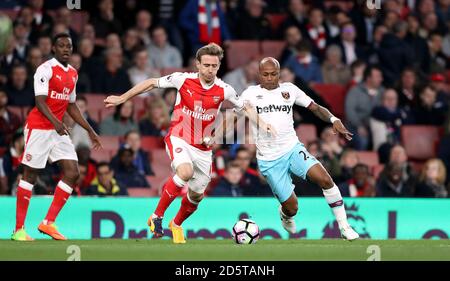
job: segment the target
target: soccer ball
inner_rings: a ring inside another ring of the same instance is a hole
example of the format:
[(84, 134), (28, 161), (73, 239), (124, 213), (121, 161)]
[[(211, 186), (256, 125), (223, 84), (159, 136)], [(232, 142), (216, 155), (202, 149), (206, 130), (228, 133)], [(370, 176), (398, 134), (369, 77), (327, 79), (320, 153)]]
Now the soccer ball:
[(240, 219), (234, 226), (232, 230), (232, 232), (233, 240), (238, 244), (252, 244), (256, 243), (259, 237), (260, 233), (258, 225), (253, 221), (249, 219)]

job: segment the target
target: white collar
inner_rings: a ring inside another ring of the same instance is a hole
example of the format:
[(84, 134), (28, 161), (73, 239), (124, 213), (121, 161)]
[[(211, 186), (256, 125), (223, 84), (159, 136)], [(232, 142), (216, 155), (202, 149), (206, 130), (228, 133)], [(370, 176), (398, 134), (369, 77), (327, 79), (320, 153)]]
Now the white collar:
[(203, 82), (199, 76), (199, 72), (197, 75), (201, 85), (203, 88), (208, 90), (209, 89), (213, 87), (216, 82), (217, 78), (217, 76), (215, 77), (213, 82), (209, 85), (203, 83)]
[(69, 69), (69, 64), (66, 66), (65, 66), (59, 62), (56, 58), (52, 58), (53, 64), (54, 62), (57, 66), (58, 64), (66, 73)]

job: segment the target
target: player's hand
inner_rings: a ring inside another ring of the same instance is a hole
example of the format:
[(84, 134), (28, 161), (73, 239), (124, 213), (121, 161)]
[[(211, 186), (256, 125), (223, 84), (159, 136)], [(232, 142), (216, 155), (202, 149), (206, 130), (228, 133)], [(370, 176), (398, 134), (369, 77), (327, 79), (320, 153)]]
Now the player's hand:
[(273, 136), (271, 137), (276, 137), (278, 134), (275, 128), (270, 124), (266, 124), (264, 129), (267, 134)]
[(122, 96), (118, 96), (110, 95), (112, 96), (108, 96), (104, 101), (106, 109), (107, 108), (116, 106), (121, 104), (125, 102), (126, 101)]
[(62, 136), (65, 135), (69, 135), (70, 133), (70, 131), (68, 127), (62, 122), (56, 122), (58, 123), (54, 124), (55, 129), (58, 134)]
[(103, 147), (102, 146), (99, 136), (93, 131), (89, 133), (89, 137), (91, 141), (92, 145), (92, 148), (95, 150), (97, 150)]
[(209, 148), (215, 143), (215, 141), (214, 137), (210, 136), (205, 136), (207, 137), (204, 137), (202, 141), (203, 141), (203, 145), (204, 145)]
[(346, 140), (351, 141), (352, 139), (353, 134), (348, 131), (341, 121), (341, 120), (337, 119), (339, 120), (334, 121), (333, 124), (333, 129), (335, 133), (337, 133), (342, 134), (345, 138)]

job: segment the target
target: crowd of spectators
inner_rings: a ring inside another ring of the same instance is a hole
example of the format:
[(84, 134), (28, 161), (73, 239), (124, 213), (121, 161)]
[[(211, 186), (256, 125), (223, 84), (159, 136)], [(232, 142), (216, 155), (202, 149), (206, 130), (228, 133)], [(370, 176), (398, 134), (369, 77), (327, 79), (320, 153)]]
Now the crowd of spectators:
[[(346, 89), (343, 121), (354, 135), (352, 142), (345, 142), (326, 124), (304, 109), (294, 108), (294, 126), (309, 123), (317, 128), (316, 140), (306, 143), (309, 151), (323, 163), (345, 196), (417, 197), (449, 197), (447, 171), (450, 167), (449, 124), (450, 0), (381, 0), (381, 9), (370, 9), (366, 1), (248, 0), (161, 0), (157, 1), (113, 0), (83, 1), (81, 12), (87, 20), (83, 25), (74, 25), (73, 12), (66, 7), (66, 1), (14, 0), (0, 3), (0, 53), (0, 194), (14, 194), (15, 185), (22, 175), (19, 159), (24, 147), (23, 133), (24, 118), (34, 105), (33, 76), (37, 67), (51, 57), (52, 36), (61, 32), (70, 32), (75, 49), (69, 63), (78, 70), (77, 105), (92, 127), (102, 136), (118, 136), (122, 143), (105, 162), (93, 160), (89, 139), (83, 129), (66, 116), (63, 121), (71, 126), (71, 137), (77, 149), (81, 175), (77, 190), (78, 195), (128, 195), (127, 189), (134, 187), (161, 188), (149, 184), (147, 178), (156, 174), (151, 150), (142, 149), (140, 142), (143, 135), (162, 139), (166, 135), (176, 97), (176, 89), (153, 90), (125, 103), (111, 111), (94, 111), (102, 105), (91, 104), (89, 97), (123, 92), (149, 77), (157, 77), (175, 71), (195, 71), (195, 50), (212, 41), (224, 47), (226, 57), (235, 55), (228, 49), (234, 40), (269, 40), (284, 41), (284, 49), (280, 50), (281, 81), (295, 83), (319, 104), (328, 105), (314, 89), (321, 84), (340, 85)], [(270, 189), (256, 168), (256, 146), (249, 144), (218, 145), (214, 146), (212, 181), (206, 192), (211, 196), (272, 196)], [(421, 125), (436, 126), (442, 133), (441, 142), (437, 144), (435, 158), (420, 162), (409, 160), (402, 142), (401, 128), (406, 125)], [(257, 83), (258, 57), (249, 56), (248, 61), (232, 69), (223, 61), (219, 75), (240, 93), (247, 87)], [(35, 193), (50, 194), (59, 176), (59, 168), (50, 162), (39, 178)], [(321, 195), (321, 189), (301, 179), (293, 178), (297, 194), (305, 196)], [(360, 150), (378, 152), (379, 162), (376, 167), (370, 167), (358, 158)]]

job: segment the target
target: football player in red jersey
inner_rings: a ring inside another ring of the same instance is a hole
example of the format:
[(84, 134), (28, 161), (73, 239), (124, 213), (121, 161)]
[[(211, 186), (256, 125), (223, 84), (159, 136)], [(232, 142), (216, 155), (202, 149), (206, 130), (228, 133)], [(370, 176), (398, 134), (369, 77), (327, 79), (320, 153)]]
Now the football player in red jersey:
[(38, 67), (34, 76), (35, 106), (29, 114), (26, 121), (24, 132), (25, 146), (21, 161), (24, 167), (23, 177), (19, 182), (17, 190), (16, 217), (16, 227), (11, 240), (24, 241), (34, 240), (25, 232), (24, 225), (33, 186), (35, 184), (39, 169), (43, 169), (46, 165), (47, 161), (58, 162), (63, 173), (63, 177), (58, 183), (54, 193), (54, 197), (45, 219), (38, 225), (38, 230), (56, 240), (67, 240), (60, 232), (55, 225), (56, 217), (70, 196), (79, 176), (77, 157), (74, 146), (69, 138), (69, 128), (61, 121), (66, 111), (73, 120), (89, 132), (89, 136), (95, 150), (102, 147), (98, 136), (81, 114), (75, 102), (76, 98), (76, 84), (78, 77), (77, 72), (68, 62), (73, 50), (72, 41), (69, 34), (61, 33), (54, 37), (52, 49), (55, 56)]
[(167, 208), (180, 193), (183, 187), (188, 183), (188, 193), (183, 197), (180, 209), (174, 219), (170, 221), (169, 227), (172, 233), (174, 243), (186, 243), (181, 225), (196, 209), (203, 197), (205, 189), (210, 181), (210, 176), (212, 160), (212, 150), (204, 139), (210, 136), (209, 129), (213, 126), (219, 109), (224, 100), (230, 101), (238, 111), (243, 110), (252, 122), (260, 122), (260, 127), (268, 131), (274, 129), (258, 118), (252, 107), (243, 102), (232, 87), (221, 80), (216, 76), (220, 66), (220, 62), (223, 57), (223, 49), (216, 44), (212, 43), (201, 48), (197, 51), (196, 58), (197, 73), (182, 73), (178, 72), (159, 78), (150, 78), (138, 84), (121, 96), (110, 96), (105, 99), (106, 107), (116, 106), (140, 94), (156, 88), (177, 88), (177, 95), (169, 131), (165, 138), (166, 149), (172, 162), (172, 167), (176, 174), (165, 183), (157, 208), (148, 220), (149, 227), (156, 237), (163, 236), (162, 219)]

